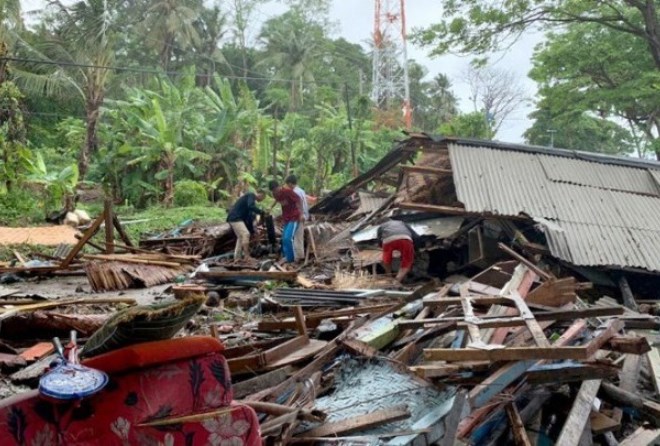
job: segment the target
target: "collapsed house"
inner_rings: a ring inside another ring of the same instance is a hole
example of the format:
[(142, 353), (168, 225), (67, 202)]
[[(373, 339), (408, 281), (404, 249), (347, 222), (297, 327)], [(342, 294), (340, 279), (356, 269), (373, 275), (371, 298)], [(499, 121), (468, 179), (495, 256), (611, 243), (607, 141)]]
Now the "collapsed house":
[[(437, 275), (472, 266), (482, 268), (505, 255), (497, 247), (498, 242), (504, 241), (559, 267), (567, 268), (597, 284), (626, 286), (626, 275), (638, 277), (642, 284), (653, 283), (660, 266), (660, 166), (657, 162), (565, 150), (482, 141), (411, 134), (370, 170), (331, 194), (312, 208), (312, 212), (330, 220), (354, 222), (342, 236), (351, 235), (352, 242), (358, 245), (356, 258), (369, 257), (360, 253), (359, 243), (375, 239), (375, 224), (390, 214), (412, 222), (417, 233), (443, 242), (425, 248), (431, 254), (444, 249), (444, 264), (432, 271)], [(654, 290), (638, 285), (637, 291), (649, 297), (657, 297)], [(459, 240), (465, 242), (463, 251), (446, 250)]]
[[(80, 314), (80, 307), (104, 301), (99, 297), (54, 300), (5, 294), (0, 314), (3, 353), (0, 357), (0, 381), (33, 387), (54, 358), (52, 345), (42, 342), (25, 349), (14, 341), (30, 333), (76, 330), (87, 338), (82, 352), (105, 351), (97, 357), (90, 353), (83, 365), (167, 346), (167, 354), (131, 370), (106, 370), (111, 378), (132, 377), (148, 382), (155, 371), (167, 376), (173, 366), (187, 370), (167, 394), (153, 385), (146, 404), (128, 394), (118, 415), (131, 421), (104, 427), (108, 437), (140, 435), (156, 444), (174, 444), (193, 431), (186, 444), (228, 443), (255, 444), (455, 445), (651, 445), (660, 441), (660, 364), (657, 305), (660, 265), (660, 163), (563, 150), (410, 134), (371, 169), (319, 201), (311, 210), (316, 219), (306, 226), (307, 262), (301, 269), (284, 268), (268, 253), (255, 265), (231, 260), (233, 234), (227, 225), (200, 229), (177, 229), (132, 247), (127, 239), (122, 254), (78, 254), (109, 214), (100, 216), (60, 263), (47, 268), (85, 273), (94, 291), (132, 288), (184, 278), (192, 284), (174, 287), (174, 299), (139, 307), (131, 298), (105, 299), (106, 305), (132, 305), (112, 315)], [(376, 241), (377, 226), (387, 218), (404, 219), (424, 241), (416, 256), (413, 283), (402, 287), (380, 273), (381, 252)], [(0, 403), (0, 415), (15, 444), (24, 443), (23, 418), (40, 397), (35, 389)], [(117, 393), (109, 389), (91, 401), (111, 414), (119, 410)], [(272, 252), (273, 237), (262, 232), (255, 238), (262, 253)], [(178, 401), (175, 415), (168, 404), (190, 393), (191, 401)], [(241, 408), (233, 422), (227, 408)], [(74, 429), (63, 427), (63, 435), (78, 435)], [(83, 419), (74, 428), (89, 431)], [(139, 333), (141, 344), (132, 345)]]

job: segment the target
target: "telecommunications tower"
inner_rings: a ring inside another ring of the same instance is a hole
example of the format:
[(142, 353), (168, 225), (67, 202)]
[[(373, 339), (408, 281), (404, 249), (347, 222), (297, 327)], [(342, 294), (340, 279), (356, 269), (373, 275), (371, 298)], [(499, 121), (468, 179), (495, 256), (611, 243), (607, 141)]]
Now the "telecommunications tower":
[(412, 124), (412, 107), (410, 101), (407, 50), (407, 43), (405, 13), (405, 0), (375, 0), (374, 30), (373, 41), (373, 76), (372, 99), (379, 109), (388, 109), (401, 107), (406, 128), (410, 129)]

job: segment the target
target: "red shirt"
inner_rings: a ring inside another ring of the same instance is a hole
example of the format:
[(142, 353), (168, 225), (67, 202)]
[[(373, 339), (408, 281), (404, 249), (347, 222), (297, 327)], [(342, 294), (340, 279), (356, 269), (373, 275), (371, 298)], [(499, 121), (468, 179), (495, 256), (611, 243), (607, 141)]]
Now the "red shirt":
[(273, 192), (273, 197), (282, 205), (282, 218), (285, 223), (295, 221), (299, 221), (301, 216), (299, 208), (300, 198), (293, 190), (282, 187), (277, 192)]

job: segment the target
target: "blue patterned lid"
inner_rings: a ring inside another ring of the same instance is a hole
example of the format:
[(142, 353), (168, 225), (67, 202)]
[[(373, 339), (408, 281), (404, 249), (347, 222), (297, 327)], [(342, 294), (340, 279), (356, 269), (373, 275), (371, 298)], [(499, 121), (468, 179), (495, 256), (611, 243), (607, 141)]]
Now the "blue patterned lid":
[(108, 377), (104, 372), (87, 367), (75, 364), (66, 363), (56, 367), (51, 371), (41, 377), (39, 381), (39, 390), (41, 394), (56, 399), (65, 400), (80, 399), (93, 394), (101, 390), (108, 383)]

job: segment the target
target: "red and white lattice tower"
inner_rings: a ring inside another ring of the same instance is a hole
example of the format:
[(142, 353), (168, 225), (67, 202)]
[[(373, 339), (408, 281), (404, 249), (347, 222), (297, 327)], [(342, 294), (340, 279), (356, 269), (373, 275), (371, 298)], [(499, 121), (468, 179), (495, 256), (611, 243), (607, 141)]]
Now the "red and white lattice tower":
[(406, 127), (410, 129), (412, 122), (412, 108), (410, 100), (408, 69), (405, 11), (405, 0), (375, 0), (374, 32), (373, 39), (374, 46), (373, 53), (373, 76), (372, 99), (377, 106), (382, 109), (389, 109), (400, 106), (402, 110)]

